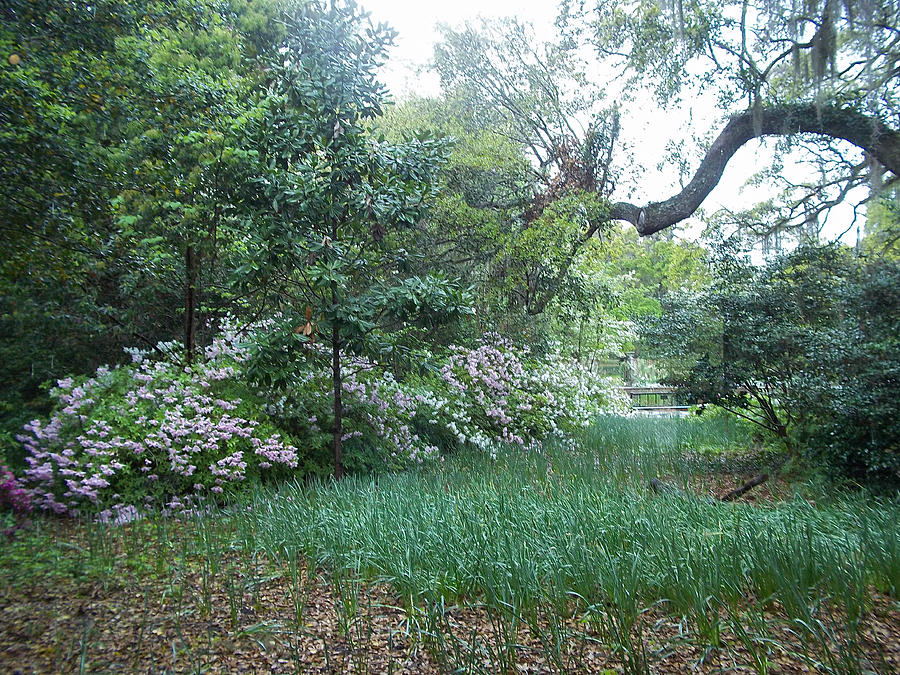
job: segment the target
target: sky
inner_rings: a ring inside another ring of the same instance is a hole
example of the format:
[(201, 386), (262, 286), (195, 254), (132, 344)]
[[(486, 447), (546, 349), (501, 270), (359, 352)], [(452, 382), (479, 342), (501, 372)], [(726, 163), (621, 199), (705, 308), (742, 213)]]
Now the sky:
[[(453, 0), (446, 2), (395, 0), (360, 0), (360, 4), (371, 13), (373, 22), (387, 22), (399, 33), (380, 78), (399, 102), (410, 95), (435, 96), (440, 93), (438, 76), (427, 68), (433, 56), (433, 47), (440, 37), (436, 26), (440, 23), (459, 29), (467, 22), (477, 24), (479, 17), (494, 18), (513, 16), (532, 24), (537, 40), (552, 39), (558, 2), (553, 0)], [(662, 111), (647, 97), (638, 100), (623, 110), (622, 138), (633, 148), (634, 175), (622, 180), (623, 186), (612, 198), (639, 204), (666, 199), (681, 190), (677, 174), (673, 167), (658, 168), (667, 141), (691, 140), (692, 134), (717, 133), (725, 125), (712, 100), (691, 100), (689, 108)], [(728, 164), (722, 179), (704, 203), (702, 209), (710, 214), (726, 205), (736, 211), (750, 206), (766, 197), (766, 189), (743, 187), (748, 177), (766, 166), (770, 153), (762, 142), (751, 142), (741, 148)], [(699, 165), (704, 146), (688, 143), (691, 172)], [(685, 231), (696, 235), (703, 227), (696, 218), (685, 223)]]
[(433, 47), (440, 37), (436, 27), (439, 22), (460, 29), (466, 22), (477, 23), (479, 17), (494, 18), (513, 16), (532, 23), (539, 38), (550, 38), (557, 10), (556, 0), (452, 0), (446, 2), (395, 0), (361, 0), (361, 5), (370, 12), (374, 22), (385, 21), (398, 32), (395, 48), (390, 52), (390, 60), (381, 78), (399, 100), (406, 94), (435, 95), (439, 93), (438, 77), (434, 74), (417, 72), (433, 57)]

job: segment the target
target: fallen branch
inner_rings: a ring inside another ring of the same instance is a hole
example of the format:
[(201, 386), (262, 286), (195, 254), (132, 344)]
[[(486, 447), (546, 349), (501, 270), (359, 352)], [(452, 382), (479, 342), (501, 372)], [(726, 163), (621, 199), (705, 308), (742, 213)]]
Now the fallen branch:
[[(754, 488), (766, 482), (769, 478), (769, 473), (761, 473), (751, 479), (739, 487), (732, 490), (718, 499), (718, 501), (729, 502), (736, 500)], [(685, 492), (676, 487), (657, 478), (652, 478), (649, 483), (652, 490), (657, 494), (684, 497), (696, 497)]]
[(737, 499), (754, 488), (766, 482), (769, 477), (769, 473), (761, 473), (751, 479), (741, 486), (730, 491), (719, 499), (724, 502), (729, 502)]

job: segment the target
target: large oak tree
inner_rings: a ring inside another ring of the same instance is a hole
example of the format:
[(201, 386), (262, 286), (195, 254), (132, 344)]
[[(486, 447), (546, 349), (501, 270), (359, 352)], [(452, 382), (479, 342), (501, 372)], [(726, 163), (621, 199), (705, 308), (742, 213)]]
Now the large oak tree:
[[(520, 141), (533, 160), (542, 180), (536, 184), (536, 200), (547, 203), (567, 192), (589, 184), (611, 200), (609, 218), (631, 222), (643, 236), (659, 232), (693, 215), (720, 179), (727, 163), (741, 147), (760, 137), (775, 136), (811, 150), (820, 178), (793, 185), (779, 214), (779, 225), (812, 221), (866, 180), (881, 185), (895, 181), (900, 171), (900, 137), (896, 96), (900, 54), (900, 5), (894, 1), (814, 0), (734, 0), (727, 2), (636, 0), (632, 2), (597, 0), (593, 2), (563, 2), (558, 23), (562, 30), (558, 42), (539, 48), (518, 24), (446, 32), (443, 44), (437, 50), (437, 66), (446, 88), (465, 89), (477, 104), (473, 109)], [(586, 45), (629, 78), (628, 86), (650, 89), (662, 111), (703, 89), (715, 89), (725, 123), (682, 191), (642, 205), (615, 200), (617, 171), (614, 163), (619, 121), (613, 104), (604, 115), (600, 94), (587, 95), (589, 82), (574, 56)], [(590, 152), (598, 130), (603, 133), (602, 153)], [(591, 120), (583, 131), (573, 120)], [(851, 145), (863, 154), (845, 154)], [(599, 226), (584, 232), (589, 237)]]

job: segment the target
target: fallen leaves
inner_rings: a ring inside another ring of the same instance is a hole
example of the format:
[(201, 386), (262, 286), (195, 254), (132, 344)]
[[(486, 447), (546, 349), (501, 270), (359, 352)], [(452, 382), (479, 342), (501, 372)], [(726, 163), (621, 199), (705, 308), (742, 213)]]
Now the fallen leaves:
[[(0, 671), (25, 674), (76, 672), (83, 662), (85, 672), (182, 673), (439, 673), (472, 666), (496, 673), (506, 664), (508, 673), (612, 673), (622, 668), (623, 651), (611, 643), (598, 614), (590, 618), (574, 603), (560, 615), (545, 607), (526, 619), (492, 610), (475, 598), (441, 607), (408, 606), (386, 585), (299, 565), (294, 578), (288, 565), (228, 547), (212, 564), (187, 544), (173, 546), (171, 541), (191, 534), (177, 531), (164, 545), (147, 538), (141, 550), (115, 550), (102, 572), (84, 575), (20, 573), (0, 590)], [(686, 620), (668, 615), (663, 602), (643, 612), (630, 642), (643, 645), (652, 673), (751, 671), (752, 656), (724, 623), (719, 648), (702, 645)], [(900, 612), (896, 601), (873, 592), (871, 604), (858, 635), (862, 652), (870, 656), (872, 672), (900, 672)], [(775, 604), (771, 608), (770, 633), (758, 641), (774, 673), (815, 673), (802, 656), (809, 650)], [(54, 536), (71, 555), (86, 555), (76, 532), (60, 521)], [(148, 567), (161, 567), (154, 555), (170, 555), (161, 573), (147, 574)]]

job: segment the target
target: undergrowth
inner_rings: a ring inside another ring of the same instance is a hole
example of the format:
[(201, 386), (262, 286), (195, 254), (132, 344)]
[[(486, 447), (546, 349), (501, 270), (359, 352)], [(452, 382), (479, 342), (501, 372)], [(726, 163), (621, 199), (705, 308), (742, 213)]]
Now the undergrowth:
[[(403, 638), (425, 648), (447, 672), (514, 672), (526, 652), (548, 672), (580, 672), (597, 669), (587, 656), (600, 647), (606, 655), (605, 666), (635, 673), (648, 673), (674, 654), (689, 654), (696, 664), (722, 669), (728, 664), (764, 674), (786, 660), (829, 673), (889, 672), (884, 643), (872, 640), (866, 623), (887, 604), (896, 612), (900, 576), (900, 510), (897, 503), (858, 492), (810, 495), (811, 486), (754, 503), (724, 503), (700, 496), (696, 480), (721, 465), (699, 462), (698, 456), (721, 456), (727, 467), (737, 449), (748, 452), (747, 434), (729, 422), (716, 421), (602, 418), (577, 443), (525, 453), (519, 447), (499, 451), (495, 459), (478, 452), (457, 453), (442, 463), (405, 473), (258, 489), (248, 501), (211, 514), (141, 520), (119, 527), (83, 518), (65, 543), (55, 538), (53, 522), (40, 519), (0, 553), (0, 568), (11, 583), (20, 584), (30, 574), (100, 579), (112, 584), (133, 577), (158, 577), (179, 602), (193, 592), (199, 616), (213, 616), (227, 598), (231, 628), (237, 632), (245, 607), (261, 607), (257, 588), (274, 577), (284, 582), (290, 617), (279, 616), (278, 629), (252, 625), (254, 640), (285, 639), (313, 630), (304, 618), (316, 582), (329, 587), (343, 640), (365, 652), (373, 632), (373, 607), (367, 589), (373, 585), (390, 587), (404, 613)], [(656, 475), (681, 484), (681, 493), (656, 496), (646, 485)]]

